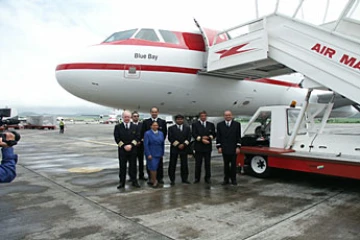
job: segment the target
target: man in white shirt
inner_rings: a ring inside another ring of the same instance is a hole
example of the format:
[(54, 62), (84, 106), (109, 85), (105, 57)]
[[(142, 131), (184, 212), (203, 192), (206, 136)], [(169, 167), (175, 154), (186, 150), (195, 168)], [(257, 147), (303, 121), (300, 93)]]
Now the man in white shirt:
[(241, 127), (240, 123), (233, 120), (233, 116), (231, 111), (228, 110), (224, 112), (224, 121), (217, 124), (217, 129), (216, 146), (220, 154), (221, 152), (223, 156), (224, 166), (224, 180), (222, 185), (227, 185), (231, 179), (231, 185), (237, 185), (236, 176), (236, 156), (240, 153), (241, 143)]

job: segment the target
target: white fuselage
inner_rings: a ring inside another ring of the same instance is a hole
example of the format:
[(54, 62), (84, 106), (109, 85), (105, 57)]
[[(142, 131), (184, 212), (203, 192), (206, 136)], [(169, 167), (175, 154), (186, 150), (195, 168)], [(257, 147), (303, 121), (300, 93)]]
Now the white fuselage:
[[(252, 115), (260, 106), (290, 104), (292, 100), (302, 103), (308, 90), (288, 85), (260, 82), (253, 80), (240, 80), (202, 75), (197, 74), (196, 71), (203, 68), (204, 52), (184, 49), (148, 46), (116, 45), (95, 45), (88, 48), (60, 64), (74, 64), (91, 65), (90, 69), (85, 66), (74, 69), (56, 70), (56, 77), (60, 85), (69, 92), (78, 97), (95, 103), (120, 109), (126, 109), (147, 112), (153, 106), (158, 106), (162, 113), (174, 114), (179, 113), (191, 116), (196, 115), (199, 111), (206, 110), (210, 116), (219, 116), (227, 109), (232, 110), (235, 115)], [(133, 65), (136, 69), (136, 73), (129, 73), (129, 70)], [(316, 96), (311, 100), (316, 101)]]

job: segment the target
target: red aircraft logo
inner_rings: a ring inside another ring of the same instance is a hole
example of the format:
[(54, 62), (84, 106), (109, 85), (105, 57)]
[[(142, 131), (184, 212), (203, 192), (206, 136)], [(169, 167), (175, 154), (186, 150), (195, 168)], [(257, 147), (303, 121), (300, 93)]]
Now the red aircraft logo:
[(242, 44), (231, 48), (227, 50), (226, 49), (216, 52), (217, 53), (222, 55), (220, 55), (220, 59), (222, 58), (236, 54), (237, 54), (249, 51), (254, 50), (254, 48), (242, 50), (238, 50), (240, 49), (249, 44), (247, 43), (243, 44)]

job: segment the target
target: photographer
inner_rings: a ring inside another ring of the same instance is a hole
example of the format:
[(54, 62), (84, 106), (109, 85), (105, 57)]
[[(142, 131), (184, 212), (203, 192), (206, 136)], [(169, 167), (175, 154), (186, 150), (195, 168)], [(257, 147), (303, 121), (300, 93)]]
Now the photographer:
[(0, 167), (0, 183), (8, 183), (12, 181), (16, 176), (16, 165), (18, 158), (16, 154), (14, 154), (14, 150), (12, 146), (16, 145), (19, 140), (20, 140), (20, 136), (17, 132), (13, 131), (6, 131), (1, 134), (0, 140), (0, 144), (2, 155), (2, 161)]

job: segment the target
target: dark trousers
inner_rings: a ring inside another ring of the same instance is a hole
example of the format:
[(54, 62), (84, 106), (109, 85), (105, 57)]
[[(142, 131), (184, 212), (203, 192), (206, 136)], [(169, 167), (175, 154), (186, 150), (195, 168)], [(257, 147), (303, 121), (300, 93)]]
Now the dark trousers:
[(138, 166), (138, 170), (139, 178), (143, 178), (144, 176), (144, 150), (143, 146), (139, 146), (137, 149), (137, 154)]
[[(163, 171), (163, 158), (161, 158), (159, 162), (159, 165), (157, 171), (157, 179), (158, 181), (162, 181), (163, 179), (164, 174)], [(150, 176), (150, 171), (147, 169), (148, 176)]]
[(205, 152), (197, 152), (196, 150), (195, 155), (195, 181), (199, 181), (201, 178), (201, 174), (202, 162), (204, 158), (205, 172), (205, 180), (210, 180), (211, 174), (211, 166), (210, 162), (211, 158), (211, 151)]
[(118, 148), (119, 164), (120, 169), (119, 171), (119, 175), (120, 183), (125, 184), (126, 178), (127, 166), (127, 162), (129, 162), (129, 174), (131, 181), (136, 181), (136, 176), (137, 172), (136, 165), (136, 151), (133, 150), (133, 151), (128, 152), (122, 149)]
[(64, 133), (64, 126), (60, 126), (60, 133)]
[(228, 183), (230, 178), (231, 182), (236, 182), (236, 154), (223, 154), (224, 170), (224, 181)]
[(170, 151), (170, 160), (169, 164), (168, 173), (170, 181), (175, 181), (175, 176), (177, 161), (179, 154), (180, 156), (181, 164), (181, 168), (180, 170), (182, 181), (187, 181), (189, 172), (188, 169), (188, 160), (187, 153), (174, 153)]

